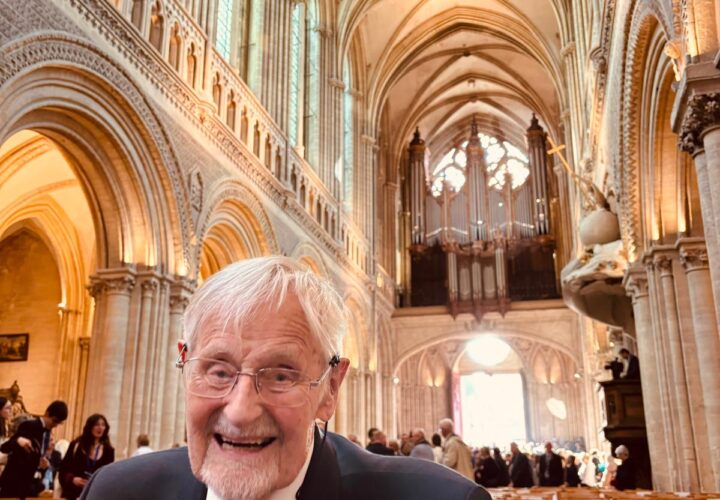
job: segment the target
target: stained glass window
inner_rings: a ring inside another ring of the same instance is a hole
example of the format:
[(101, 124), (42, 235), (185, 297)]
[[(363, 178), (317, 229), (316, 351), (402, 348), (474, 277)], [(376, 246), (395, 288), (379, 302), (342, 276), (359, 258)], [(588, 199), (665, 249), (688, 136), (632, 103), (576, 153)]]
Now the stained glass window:
[(298, 128), (300, 96), (301, 60), (302, 56), (301, 49), (303, 40), (302, 19), (302, 8), (303, 4), (299, 3), (294, 6), (292, 18), (291, 43), (290, 66), (290, 91), (289, 114), (289, 125), (288, 132), (291, 143), (294, 145), (298, 145)]
[(226, 61), (229, 60), (231, 52), (231, 32), (233, 8), (234, 0), (219, 0), (218, 5), (217, 27), (215, 44), (218, 51)]
[[(479, 132), (480, 142), (485, 154), (488, 177), (488, 186), (500, 190), (504, 188), (507, 172), (510, 176), (513, 189), (517, 189), (525, 183), (529, 175), (528, 158), (518, 147), (507, 141), (501, 141), (494, 137)], [(452, 191), (457, 192), (462, 188), (466, 180), (465, 173), (467, 161), (465, 150), (468, 141), (465, 141), (449, 150), (434, 167), (432, 175), (431, 192), (433, 196), (437, 197), (442, 193), (444, 182), (446, 180)]]

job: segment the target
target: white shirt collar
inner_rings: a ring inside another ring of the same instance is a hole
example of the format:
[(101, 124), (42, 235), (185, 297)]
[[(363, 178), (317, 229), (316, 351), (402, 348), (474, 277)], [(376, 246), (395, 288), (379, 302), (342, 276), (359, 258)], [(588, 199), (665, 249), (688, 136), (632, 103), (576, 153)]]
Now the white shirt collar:
[[(298, 473), (295, 479), (287, 486), (279, 490), (272, 492), (268, 498), (268, 500), (295, 500), (296, 495), (303, 483), (311, 460), (315, 444), (313, 439), (306, 458), (305, 462)], [(215, 492), (208, 487), (206, 498), (206, 500), (222, 500)]]

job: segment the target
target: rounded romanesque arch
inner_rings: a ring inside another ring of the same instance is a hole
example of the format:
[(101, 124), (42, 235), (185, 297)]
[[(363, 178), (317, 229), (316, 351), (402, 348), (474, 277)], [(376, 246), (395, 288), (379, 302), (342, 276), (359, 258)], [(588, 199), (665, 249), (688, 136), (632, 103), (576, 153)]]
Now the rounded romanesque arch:
[(314, 244), (304, 241), (295, 246), (291, 254), (292, 257), (300, 262), (317, 275), (327, 277), (328, 273), (322, 254)]
[(278, 248), (273, 228), (260, 202), (247, 188), (236, 182), (232, 181), (220, 185), (210, 196), (210, 202), (207, 209), (199, 218), (201, 228), (195, 273), (203, 280), (229, 263), (242, 259), (278, 253)]
[[(146, 98), (126, 73), (102, 52), (85, 41), (69, 35), (41, 33), (1, 46), (4, 59), (0, 77), (0, 147), (7, 147), (0, 175), (13, 198), (23, 191), (23, 199), (13, 199), (13, 207), (3, 207), (0, 224), (7, 233), (24, 226), (35, 228), (55, 257), (61, 281), (62, 300), (56, 303), (61, 320), (57, 353), (62, 362), (54, 379), (59, 396), (69, 401), (73, 418), (64, 431), (68, 437), (76, 433), (87, 413), (103, 412), (115, 429), (120, 457), (143, 425), (160, 440), (160, 416), (139, 416), (131, 409), (145, 407), (152, 401), (174, 416), (175, 403), (161, 394), (176, 394), (176, 388), (158, 385), (147, 390), (134, 390), (147, 377), (146, 366), (128, 365), (125, 359), (147, 359), (148, 365), (160, 366), (166, 352), (152, 346), (166, 346), (178, 324), (168, 319), (171, 288), (187, 270), (191, 225), (182, 176), (164, 130)], [(27, 176), (32, 154), (41, 147), (54, 151), (53, 162)], [(73, 200), (56, 193), (73, 188)]]
[(96, 48), (81, 40), (65, 35), (43, 34), (2, 47), (6, 63), (0, 77), (0, 107), (3, 111), (0, 138), (2, 142), (20, 130), (32, 129), (55, 141), (75, 166), (96, 214), (97, 228), (107, 228), (99, 236), (97, 267), (117, 267), (127, 262), (152, 266), (163, 272), (183, 274), (191, 232), (191, 225), (182, 178), (177, 162), (164, 130), (145, 98), (128, 76)]
[(641, 206), (644, 200), (641, 186), (645, 181), (642, 170), (642, 136), (648, 125), (644, 120), (650, 112), (642, 106), (648, 104), (636, 98), (645, 91), (645, 78), (649, 71), (654, 72), (657, 63), (668, 40), (672, 39), (671, 30), (665, 23), (665, 18), (654, 2), (637, 2), (630, 18), (630, 23), (623, 78), (623, 95), (620, 115), (622, 119), (622, 139), (620, 145), (620, 163), (616, 179), (620, 210), (619, 214), (622, 237), (630, 262), (636, 260), (644, 250), (646, 240), (652, 239), (642, 221)]

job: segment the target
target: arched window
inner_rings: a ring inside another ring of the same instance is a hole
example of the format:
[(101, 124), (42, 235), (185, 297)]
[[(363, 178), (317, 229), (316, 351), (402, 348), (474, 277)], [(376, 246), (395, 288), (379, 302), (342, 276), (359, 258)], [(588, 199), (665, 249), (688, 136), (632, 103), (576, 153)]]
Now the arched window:
[[(506, 172), (511, 176), (513, 190), (521, 187), (526, 181), (529, 175), (528, 158), (521, 150), (508, 141), (503, 141), (483, 133), (479, 133), (480, 142), (485, 154), (488, 187), (500, 190), (504, 189)], [(465, 172), (467, 160), (465, 152), (467, 141), (464, 142), (450, 149), (432, 169), (431, 184), (431, 194), (436, 197), (441, 195), (445, 180), (454, 192), (460, 191), (466, 180)]]
[(256, 122), (254, 127), (253, 148), (253, 152), (255, 156), (259, 158), (260, 154), (260, 133), (259, 124), (260, 123)]
[(163, 32), (164, 26), (163, 28), (164, 20), (162, 14), (160, 1), (157, 1), (153, 6), (151, 10), (151, 17), (150, 19), (151, 23), (149, 36), (149, 40), (152, 46), (154, 46), (159, 52), (162, 50)]
[(354, 132), (353, 127), (353, 100), (351, 80), (348, 60), (346, 58), (343, 73), (343, 80), (345, 87), (345, 91), (343, 95), (343, 170), (342, 175), (343, 197), (343, 202), (347, 210), (351, 210), (353, 201), (352, 193), (353, 189), (353, 182), (354, 140), (353, 136)]
[(235, 130), (235, 124), (236, 106), (235, 97), (233, 91), (229, 91), (228, 100), (226, 110), (226, 123), (230, 129)]
[(168, 59), (169, 63), (176, 71), (179, 70), (180, 56), (180, 48), (181, 44), (180, 29), (179, 25), (176, 23), (173, 27), (169, 42)]
[(144, 7), (145, 3), (144, 0), (133, 0), (131, 15), (131, 22), (138, 30), (142, 32), (143, 24)]
[(197, 58), (195, 52), (195, 46), (193, 42), (188, 49), (187, 58), (187, 80), (190, 86), (194, 88), (196, 84), (196, 77), (197, 69), (196, 71), (197, 62)]
[(244, 108), (242, 114), (241, 118), (240, 137), (243, 142), (247, 145), (248, 139), (248, 130), (249, 126), (247, 113), (247, 109)]
[(216, 73), (213, 79), (213, 88), (212, 86), (213, 99), (217, 112), (220, 113), (221, 100), (222, 92), (222, 87), (220, 83), (220, 77), (219, 73)]
[(315, 29), (319, 27), (315, 1), (308, 1), (305, 28), (306, 35), (305, 40), (305, 88), (304, 121), (303, 130), (306, 160), (312, 165), (317, 165), (319, 157), (319, 107), (320, 99), (319, 88), (320, 72), (319, 68), (320, 54), (320, 33)]
[(215, 45), (218, 51), (226, 61), (230, 61), (231, 52), (232, 32), (234, 0), (219, 0), (217, 7), (218, 11), (217, 18), (216, 34)]
[(302, 115), (301, 107), (302, 101), (301, 88), (303, 64), (302, 63), (302, 48), (304, 44), (303, 16), (304, 4), (300, 3), (296, 3), (293, 8), (291, 30), (290, 65), (289, 99), (288, 134), (291, 144), (297, 146), (300, 142), (300, 124), (299, 120)]
[(268, 135), (265, 142), (264, 157), (264, 161), (265, 165), (268, 170), (272, 170), (272, 147), (270, 138)]

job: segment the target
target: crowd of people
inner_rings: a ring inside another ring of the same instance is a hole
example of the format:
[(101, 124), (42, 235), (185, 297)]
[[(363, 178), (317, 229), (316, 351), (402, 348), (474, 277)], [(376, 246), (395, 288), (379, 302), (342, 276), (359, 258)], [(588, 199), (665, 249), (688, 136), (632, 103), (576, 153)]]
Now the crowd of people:
[[(52, 435), (53, 429), (63, 424), (69, 415), (67, 405), (62, 401), (55, 401), (50, 404), (43, 415), (36, 417), (26, 414), (13, 417), (11, 401), (0, 396), (0, 498), (48, 496), (70, 500), (77, 499), (93, 474), (102, 467), (115, 461), (115, 452), (109, 437), (110, 427), (106, 418), (100, 414), (94, 414), (86, 419), (81, 435), (69, 442), (62, 440), (56, 443)], [(147, 435), (139, 435), (136, 455), (151, 452)]]
[[(546, 442), (541, 451), (530, 442), (522, 451), (516, 442), (511, 443), (506, 454), (497, 447), (470, 448), (454, 431), (453, 421), (445, 418), (439, 422), (439, 432), (432, 435), (428, 442), (424, 429), (416, 428), (401, 435), (399, 439), (388, 440), (386, 433), (376, 428), (369, 429), (367, 451), (381, 455), (414, 457), (432, 461), (445, 465), (485, 487), (492, 488), (509, 486), (518, 488), (540, 486), (597, 487), (613, 487), (619, 490), (634, 489), (636, 485), (634, 463), (630, 460), (628, 448), (622, 445), (615, 450), (616, 458), (609, 453), (601, 454), (596, 451), (590, 453), (566, 450), (555, 451), (552, 442)], [(362, 446), (356, 435), (351, 434), (347, 437), (356, 444)]]

